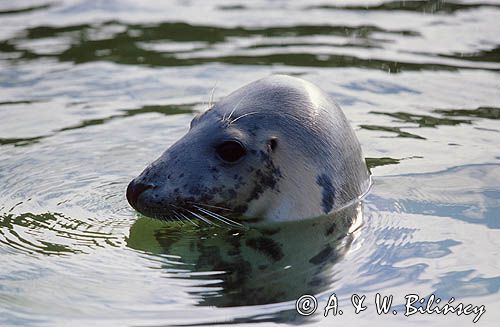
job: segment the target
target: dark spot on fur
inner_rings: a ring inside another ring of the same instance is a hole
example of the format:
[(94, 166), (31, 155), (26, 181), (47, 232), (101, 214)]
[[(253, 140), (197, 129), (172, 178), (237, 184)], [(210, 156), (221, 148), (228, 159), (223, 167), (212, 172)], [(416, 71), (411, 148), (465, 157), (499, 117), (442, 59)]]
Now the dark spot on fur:
[(252, 200), (257, 199), (264, 190), (262, 186), (258, 184), (255, 186), (250, 194), (249, 198), (247, 202), (250, 202)]
[(320, 286), (325, 285), (325, 281), (320, 278), (319, 279), (316, 275), (308, 284), (308, 286), (314, 287), (316, 288)]
[(330, 245), (328, 245), (316, 255), (309, 260), (309, 262), (315, 265), (323, 264), (324, 263), (333, 256), (335, 256), (335, 252), (333, 250)]
[(241, 214), (247, 211), (248, 207), (248, 205), (244, 204), (240, 205), (239, 205), (234, 208), (234, 212), (236, 213), (240, 213)]
[(228, 190), (227, 191), (227, 192), (229, 196), (229, 197), (231, 200), (235, 198), (236, 198), (237, 194), (235, 190), (234, 189), (230, 189)]
[(255, 174), (254, 187), (250, 194), (249, 199), (248, 197), (247, 202), (249, 202), (260, 197), (260, 196), (266, 189), (270, 189), (279, 192), (277, 185), (279, 180), (282, 176), (281, 172), (279, 168), (275, 166), (269, 154), (264, 151), (259, 151), (260, 155), (263, 165), (261, 169), (256, 169)]
[(245, 217), (245, 223), (254, 223), (261, 222), (264, 220), (260, 217), (256, 217), (250, 218)]
[(273, 240), (269, 238), (263, 236), (256, 238), (246, 240), (246, 245), (262, 253), (270, 258), (275, 261), (282, 259), (284, 255), (280, 245)]
[(228, 250), (227, 254), (231, 256), (236, 256), (240, 255), (241, 252), (237, 249), (230, 249), (232, 250)]
[(335, 194), (335, 189), (332, 184), (331, 179), (330, 177), (325, 174), (320, 174), (322, 175), (318, 175), (317, 180), (318, 186), (319, 184), (322, 188), (322, 207), (325, 214), (330, 212), (332, 209), (334, 204)]
[(281, 171), (277, 168), (272, 168), (274, 169), (267, 173), (264, 173), (259, 170), (256, 174), (260, 184), (266, 187), (268, 187), (272, 189), (275, 189), (278, 180), (281, 176)]
[(245, 285), (252, 273), (252, 266), (248, 261), (244, 260), (239, 257), (235, 257), (233, 261), (227, 261), (222, 258), (219, 247), (215, 246), (207, 246), (201, 239), (198, 243), (198, 247), (200, 251), (200, 255), (197, 264), (197, 270), (203, 270), (208, 268), (209, 266), (211, 270), (226, 272), (218, 276), (224, 281), (224, 291), (231, 293), (239, 289), (241, 285)]
[(280, 231), (280, 229), (278, 228), (274, 229), (268, 228), (263, 228), (265, 229), (261, 229), (261, 232), (265, 235), (271, 236), (274, 235)]
[(326, 235), (331, 235), (337, 228), (336, 223), (333, 223), (326, 231)]
[(193, 186), (195, 187), (191, 187), (189, 191), (191, 194), (196, 195), (200, 195), (201, 193), (201, 191), (199, 187)]

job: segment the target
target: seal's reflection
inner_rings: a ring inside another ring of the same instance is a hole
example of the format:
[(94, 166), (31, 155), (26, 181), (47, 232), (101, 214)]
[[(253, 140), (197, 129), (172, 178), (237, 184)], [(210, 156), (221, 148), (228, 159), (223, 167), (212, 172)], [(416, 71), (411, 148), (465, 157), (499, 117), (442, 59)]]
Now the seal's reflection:
[(233, 230), (211, 227), (203, 228), (156, 222), (148, 218), (139, 218), (131, 228), (127, 246), (141, 251), (178, 257), (181, 264), (172, 265), (166, 264), (164, 268), (173, 278), (185, 278), (200, 282), (200, 289), (189, 287), (189, 293), (200, 297), (199, 305), (224, 307), (275, 303), (294, 300), (304, 294), (316, 294), (331, 289), (335, 279), (332, 267), (343, 257), (348, 250), (362, 221), (361, 203), (357, 203), (331, 215), (307, 220), (251, 226), (248, 230)]

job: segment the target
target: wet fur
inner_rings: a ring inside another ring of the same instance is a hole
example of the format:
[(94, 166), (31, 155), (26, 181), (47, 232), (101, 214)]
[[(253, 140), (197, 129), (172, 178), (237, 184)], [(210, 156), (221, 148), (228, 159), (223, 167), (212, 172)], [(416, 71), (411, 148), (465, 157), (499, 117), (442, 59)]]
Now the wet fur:
[[(246, 85), (215, 104), (208, 110), (193, 119), (189, 132), (171, 147), (135, 179), (142, 183), (152, 183), (155, 187), (142, 193), (136, 206), (138, 210), (149, 216), (188, 215), (197, 218), (193, 213), (210, 218), (188, 203), (195, 203), (229, 208), (230, 213), (209, 209), (214, 213), (228, 217), (258, 217), (270, 220), (294, 220), (322, 215), (337, 210), (356, 199), (366, 191), (369, 185), (369, 176), (357, 138), (340, 108), (329, 95), (312, 84), (299, 78), (281, 75), (274, 75)], [(214, 149), (218, 143), (234, 138), (246, 146), (247, 154), (238, 164), (226, 164), (216, 156)]]

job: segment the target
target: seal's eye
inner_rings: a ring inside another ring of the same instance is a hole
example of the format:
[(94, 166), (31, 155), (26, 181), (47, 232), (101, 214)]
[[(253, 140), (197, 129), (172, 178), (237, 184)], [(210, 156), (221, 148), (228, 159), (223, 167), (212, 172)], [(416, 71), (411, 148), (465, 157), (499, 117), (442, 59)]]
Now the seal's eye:
[(233, 163), (237, 161), (241, 158), (246, 154), (246, 150), (240, 142), (234, 141), (226, 141), (216, 146), (216, 151), (222, 160)]

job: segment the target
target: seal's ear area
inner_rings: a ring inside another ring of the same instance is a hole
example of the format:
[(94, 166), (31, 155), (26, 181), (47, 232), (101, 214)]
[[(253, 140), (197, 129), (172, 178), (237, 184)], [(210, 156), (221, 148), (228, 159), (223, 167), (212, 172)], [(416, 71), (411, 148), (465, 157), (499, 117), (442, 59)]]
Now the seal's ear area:
[(274, 152), (276, 149), (278, 145), (278, 142), (277, 137), (272, 137), (269, 141), (268, 145), (271, 151)]

